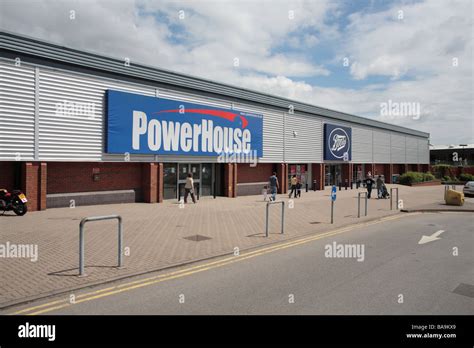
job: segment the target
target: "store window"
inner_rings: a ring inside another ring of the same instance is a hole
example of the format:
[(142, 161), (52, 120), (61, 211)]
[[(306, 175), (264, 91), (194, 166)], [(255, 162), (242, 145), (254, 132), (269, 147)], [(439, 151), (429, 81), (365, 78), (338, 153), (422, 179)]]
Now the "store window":
[(300, 183), (304, 188), (308, 180), (308, 172), (307, 170), (308, 168), (306, 164), (290, 164), (288, 170), (288, 188), (290, 188), (291, 184), (291, 177), (295, 174), (297, 178)]

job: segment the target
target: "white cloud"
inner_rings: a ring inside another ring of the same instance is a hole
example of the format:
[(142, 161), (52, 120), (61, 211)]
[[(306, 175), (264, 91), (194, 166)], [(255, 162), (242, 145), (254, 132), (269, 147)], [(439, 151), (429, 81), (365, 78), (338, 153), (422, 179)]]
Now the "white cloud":
[[(419, 120), (404, 118), (384, 120), (430, 132), (434, 143), (473, 142), (472, 27), (472, 2), (459, 0), (433, 1), (395, 4), (382, 12), (364, 11), (350, 14), (348, 28), (327, 24), (327, 18), (336, 19), (342, 15), (345, 3), (326, 0), (312, 1), (174, 1), (167, 0), (100, 1), (2, 0), (0, 25), (5, 29), (72, 47), (101, 53), (116, 57), (128, 57), (133, 61), (190, 74), (307, 102), (324, 107), (383, 120), (380, 116), (380, 103), (391, 101), (420, 103), (422, 114)], [(332, 45), (336, 52), (330, 64), (343, 57), (350, 57), (349, 76), (361, 83), (374, 76), (389, 78), (388, 82), (381, 82), (356, 88), (349, 83), (333, 87), (319, 87), (314, 76), (331, 76), (330, 67), (311, 58), (321, 44)], [(403, 21), (396, 18), (401, 8), (404, 15)], [(75, 11), (76, 20), (69, 19), (71, 9)], [(282, 44), (291, 47), (291, 53), (282, 49)], [(184, 10), (185, 18), (179, 19), (179, 10)], [(240, 66), (234, 67), (234, 58), (239, 58)], [(453, 58), (458, 58), (459, 66), (453, 67)], [(290, 11), (294, 16), (293, 20), (289, 18)]]

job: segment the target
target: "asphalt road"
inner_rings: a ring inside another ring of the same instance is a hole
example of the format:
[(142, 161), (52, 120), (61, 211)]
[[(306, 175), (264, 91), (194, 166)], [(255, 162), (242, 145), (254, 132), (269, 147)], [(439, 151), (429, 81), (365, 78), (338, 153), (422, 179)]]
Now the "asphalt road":
[[(112, 290), (88, 289), (100, 295), (80, 303), (62, 306), (50, 311), (51, 305), (37, 309), (39, 314), (396, 314), (474, 314), (474, 213), (437, 213), (430, 214), (404, 215), (400, 218), (363, 227), (356, 227), (350, 231), (260, 254), (245, 259), (245, 254), (234, 257), (235, 262), (215, 268), (217, 261), (198, 272), (189, 271), (184, 275), (155, 283), (141, 280), (153, 276), (131, 279), (104, 287)], [(327, 245), (333, 245), (334, 241), (338, 245), (358, 245), (365, 248), (358, 260), (352, 257), (336, 258), (327, 257)], [(440, 230), (439, 239), (422, 244), (418, 244), (423, 235), (430, 236)], [(108, 296), (108, 291), (116, 291)]]

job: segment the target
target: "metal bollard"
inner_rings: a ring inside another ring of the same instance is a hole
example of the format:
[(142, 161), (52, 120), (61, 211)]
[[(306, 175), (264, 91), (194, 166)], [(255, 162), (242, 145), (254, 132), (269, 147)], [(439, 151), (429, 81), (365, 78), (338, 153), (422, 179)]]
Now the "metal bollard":
[(118, 215), (111, 215), (109, 216), (87, 217), (82, 219), (79, 227), (80, 231), (79, 252), (79, 276), (85, 276), (84, 271), (85, 266), (84, 259), (84, 250), (85, 252), (84, 243), (84, 227), (87, 222), (92, 221), (100, 221), (104, 220), (117, 219), (118, 221), (118, 268), (122, 267), (123, 261), (122, 253), (123, 243), (123, 236), (122, 217)]
[(308, 182), (307, 184), (306, 182), (305, 187), (306, 192), (308, 192)]
[(396, 200), (397, 210), (398, 208), (398, 203), (399, 199), (398, 188), (390, 188), (390, 210), (393, 210), (393, 192), (395, 189), (396, 193)]
[(364, 195), (365, 197), (365, 216), (367, 216), (367, 206), (368, 202), (367, 197), (367, 192), (359, 192), (358, 195), (358, 218), (360, 218), (360, 199), (361, 195)]
[(271, 202), (267, 202), (266, 209), (266, 237), (270, 236), (269, 235), (269, 230), (269, 206), (272, 204), (282, 204), (282, 208), (281, 213), (282, 211), (281, 224), (281, 234), (284, 234), (284, 208), (285, 202), (283, 201), (269, 201)]
[(342, 188), (342, 184), (340, 181), (339, 183), (339, 190), (340, 192)]
[(333, 224), (334, 220), (334, 213), (333, 215), (334, 207), (334, 202), (335, 201), (331, 200), (331, 224)]
[(345, 190), (349, 189), (348, 188), (348, 183), (346, 179), (345, 181)]

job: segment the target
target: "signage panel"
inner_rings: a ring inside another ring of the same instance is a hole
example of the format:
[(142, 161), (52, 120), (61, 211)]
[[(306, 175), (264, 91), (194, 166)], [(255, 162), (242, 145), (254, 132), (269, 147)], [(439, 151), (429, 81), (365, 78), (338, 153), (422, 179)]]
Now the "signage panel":
[(352, 148), (351, 144), (352, 140), (352, 129), (349, 127), (345, 127), (326, 123), (324, 126), (324, 160), (345, 161), (350, 161), (352, 158), (351, 154)]
[(212, 107), (191, 103), (116, 91), (107, 90), (107, 132), (106, 153), (157, 154), (161, 155), (216, 156), (225, 154), (248, 155), (263, 157), (263, 115), (256, 114)]

